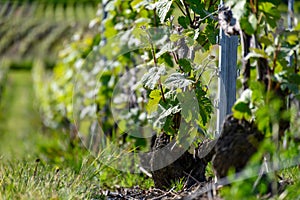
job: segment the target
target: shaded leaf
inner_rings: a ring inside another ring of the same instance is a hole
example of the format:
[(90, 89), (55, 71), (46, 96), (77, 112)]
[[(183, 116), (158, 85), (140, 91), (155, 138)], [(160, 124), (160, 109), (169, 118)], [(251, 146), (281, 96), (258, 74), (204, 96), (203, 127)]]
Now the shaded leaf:
[(196, 0), (186, 0), (186, 1), (189, 5), (190, 8), (197, 14), (201, 16), (205, 16), (207, 15), (205, 11), (205, 5), (202, 1)]
[(184, 36), (177, 34), (173, 34), (170, 36), (170, 40), (173, 42), (175, 42), (184, 37)]
[(186, 59), (182, 58), (183, 59), (180, 59), (179, 58), (178, 63), (182, 68), (184, 72), (190, 72), (192, 68), (190, 61)]
[(181, 16), (178, 18), (178, 22), (183, 28), (187, 29), (188, 27), (189, 22), (187, 17), (183, 16)]

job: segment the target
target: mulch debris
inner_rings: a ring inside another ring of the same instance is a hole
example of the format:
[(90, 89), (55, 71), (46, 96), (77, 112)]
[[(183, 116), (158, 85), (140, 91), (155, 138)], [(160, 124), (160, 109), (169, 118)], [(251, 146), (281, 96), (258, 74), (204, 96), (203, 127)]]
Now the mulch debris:
[(179, 199), (188, 200), (220, 200), (222, 199), (213, 193), (217, 193), (212, 187), (212, 183), (200, 183), (196, 184), (188, 189), (185, 189), (181, 191), (175, 191), (173, 187), (169, 190), (163, 190), (155, 188), (151, 188), (147, 190), (143, 190), (138, 186), (131, 188), (127, 188), (117, 187), (114, 191), (108, 190), (101, 192), (108, 200), (142, 200), (146, 199), (153, 200)]

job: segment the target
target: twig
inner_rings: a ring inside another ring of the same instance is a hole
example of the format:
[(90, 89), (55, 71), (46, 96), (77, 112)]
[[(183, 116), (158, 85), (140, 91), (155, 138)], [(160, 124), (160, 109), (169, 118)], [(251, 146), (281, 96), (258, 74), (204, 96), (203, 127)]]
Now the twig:
[(188, 173), (184, 171), (182, 172), (189, 177), (186, 178), (192, 178), (197, 184), (201, 184), (200, 183), (197, 179), (192, 176), (191, 175), (191, 174), (193, 170), (189, 173)]
[(157, 24), (157, 19), (156, 12), (156, 8), (153, 9), (154, 21), (154, 25), (156, 28)]
[[(148, 37), (150, 44), (151, 48), (151, 52), (152, 54), (155, 67), (158, 67), (158, 62), (156, 57), (155, 50), (154, 46), (151, 40), (151, 37), (148, 31), (146, 31), (147, 34), (149, 38)], [(161, 92), (163, 101), (166, 102), (166, 101), (162, 85), (161, 80), (159, 77), (158, 84), (159, 85)]]
[(161, 92), (162, 96), (162, 99), (165, 103), (166, 101), (163, 89), (161, 81), (161, 79), (159, 79), (158, 82)]
[(177, 195), (172, 192), (175, 188), (176, 187), (172, 187), (169, 191), (165, 192), (161, 190), (157, 189), (155, 189), (161, 192), (165, 194), (163, 194), (157, 197), (151, 199), (153, 200), (157, 200), (162, 198), (168, 195), (169, 194)]
[(139, 166), (140, 171), (149, 177), (152, 178), (152, 174), (147, 171), (146, 169), (141, 166)]
[(186, 11), (186, 14), (189, 20), (191, 28), (192, 26), (192, 28), (196, 28), (198, 27), (194, 27), (194, 22), (191, 18), (191, 17), (190, 13), (189, 8), (185, 1), (183, 1), (184, 6)]
[(293, 53), (294, 57), (294, 72), (297, 73), (299, 72), (298, 63), (298, 59), (296, 51), (294, 49)]
[(186, 14), (184, 10), (182, 8), (180, 4), (176, 1), (175, 2), (175, 3), (181, 11), (183, 14), (184, 15), (186, 16)]

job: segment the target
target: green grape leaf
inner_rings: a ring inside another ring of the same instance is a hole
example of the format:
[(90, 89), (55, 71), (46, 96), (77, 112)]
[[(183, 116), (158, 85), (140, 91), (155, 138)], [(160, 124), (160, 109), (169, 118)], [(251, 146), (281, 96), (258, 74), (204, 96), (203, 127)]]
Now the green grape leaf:
[(252, 106), (252, 101), (251, 103), (252, 95), (252, 90), (248, 89), (241, 94), (241, 96), (236, 102), (232, 109), (234, 117), (238, 119), (243, 119), (250, 120), (252, 116), (251, 108)]
[(210, 119), (210, 114), (213, 112), (212, 107), (213, 107), (210, 99), (206, 97), (202, 97), (199, 101), (199, 112), (201, 117), (201, 121), (204, 127), (208, 121), (209, 117)]
[(280, 17), (280, 12), (274, 4), (270, 2), (261, 2), (259, 5), (259, 9), (267, 15), (270, 16), (275, 17), (277, 19), (281, 18)]
[(186, 1), (189, 5), (189, 6), (193, 11), (194, 12), (199, 15), (203, 17), (207, 15), (205, 11), (205, 5), (202, 1), (196, 0), (186, 0)]
[(182, 38), (184, 37), (184, 36), (177, 34), (173, 34), (170, 36), (170, 40), (173, 42), (176, 42)]
[(156, 5), (157, 12), (160, 19), (160, 21), (162, 24), (165, 20), (166, 16), (170, 9), (172, 4), (172, 0), (161, 0), (157, 2)]
[(146, 104), (146, 109), (148, 113), (151, 113), (157, 110), (159, 102), (160, 102), (161, 98), (161, 94), (160, 90), (152, 90), (149, 96), (150, 98), (150, 99), (147, 105)]
[(187, 17), (183, 16), (181, 16), (178, 18), (178, 22), (183, 28), (187, 29), (188, 27), (189, 22)]
[(240, 21), (240, 20), (244, 15), (246, 12), (246, 0), (241, 0), (237, 1), (237, 2), (232, 9), (234, 19), (235, 17), (236, 19), (236, 20)]
[(161, 76), (166, 74), (166, 70), (164, 66), (160, 66), (162, 67), (153, 67), (145, 74), (143, 76), (141, 80), (141, 82), (145, 88), (147, 88), (151, 90), (153, 90), (157, 84), (159, 79), (161, 78)]
[(163, 63), (167, 66), (173, 68), (174, 66), (173, 58), (169, 53), (165, 53), (158, 59), (158, 63), (162, 64)]
[(161, 47), (160, 51), (156, 53), (156, 58), (158, 58), (162, 56), (162, 55), (166, 53), (175, 51), (176, 49), (176, 47), (173, 47), (171, 43), (167, 43)]
[(157, 128), (160, 129), (163, 127), (164, 127), (167, 117), (178, 112), (180, 112), (181, 109), (179, 105), (172, 107), (171, 107), (167, 109), (163, 108), (159, 103), (157, 112), (158, 111), (154, 117), (153, 115), (153, 119), (155, 118), (153, 125)]
[(280, 12), (273, 3), (269, 2), (263, 2), (259, 4), (259, 10), (260, 10), (265, 14), (267, 23), (273, 28), (275, 28), (277, 26), (276, 22), (279, 18), (280, 20)]
[[(235, 117), (237, 113), (239, 115), (237, 116), (242, 116), (242, 117), (246, 115), (252, 116), (251, 115), (251, 111), (249, 107), (249, 104), (245, 102), (241, 101), (237, 102), (233, 107), (234, 115)], [(240, 117), (237, 119), (241, 119)]]
[(182, 67), (183, 71), (186, 72), (186, 73), (191, 71), (192, 69), (192, 67), (190, 61), (186, 59), (183, 58), (178, 60), (178, 64)]
[(250, 35), (254, 33), (257, 28), (257, 20), (255, 15), (254, 14), (250, 14), (249, 17), (245, 17), (241, 18), (240, 23), (242, 28), (246, 33)]
[(249, 53), (248, 54), (245, 58), (247, 60), (251, 58), (263, 58), (267, 59), (268, 57), (268, 56), (264, 50), (256, 48), (251, 48), (249, 49), (253, 51)]
[(296, 45), (299, 41), (298, 35), (294, 33), (290, 34), (288, 34), (287, 38), (287, 42), (291, 45)]
[(130, 4), (133, 9), (134, 10), (139, 12), (141, 8), (149, 4), (150, 3), (146, 0), (132, 0)]
[(192, 84), (193, 82), (193, 81), (188, 79), (183, 75), (185, 74), (179, 73), (174, 73), (172, 74), (168, 77), (164, 83), (166, 87), (170, 89), (175, 88), (183, 88), (188, 86)]
[(178, 98), (181, 105), (182, 110), (181, 111), (182, 117), (187, 123), (191, 121), (192, 119), (197, 121), (199, 110), (198, 106), (199, 108), (198, 102), (194, 93), (192, 92), (179, 92), (177, 98)]

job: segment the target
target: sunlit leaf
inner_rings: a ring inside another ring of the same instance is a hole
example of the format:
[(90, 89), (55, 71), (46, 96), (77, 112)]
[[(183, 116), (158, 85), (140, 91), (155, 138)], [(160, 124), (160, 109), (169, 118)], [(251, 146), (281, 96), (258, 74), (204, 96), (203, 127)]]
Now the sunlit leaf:
[(172, 4), (172, 0), (161, 0), (157, 2), (156, 5), (157, 12), (161, 23), (163, 23), (165, 20), (166, 16), (170, 9)]
[(253, 51), (249, 53), (248, 54), (245, 59), (248, 60), (246, 59), (255, 58), (266, 58), (267, 60), (268, 56), (264, 50), (255, 48), (250, 49)]
[(152, 90), (154, 89), (158, 82), (158, 81), (161, 77), (161, 76), (166, 74), (166, 71), (164, 66), (160, 66), (162, 67), (153, 67), (145, 74), (143, 76), (141, 80), (142, 83), (144, 87), (148, 88)]
[(184, 75), (180, 73), (174, 73), (170, 75), (169, 75), (164, 84), (165, 84), (166, 87), (171, 89), (172, 88), (183, 88), (188, 86), (192, 84), (193, 82), (193, 81), (186, 78), (185, 75)]
[(157, 110), (159, 102), (161, 99), (161, 94), (160, 90), (153, 90), (152, 92), (151, 90), (150, 96), (149, 94), (150, 99), (147, 105), (146, 106), (147, 112), (150, 113), (151, 113)]
[(236, 3), (233, 7), (232, 10), (234, 18), (236, 18), (236, 20), (240, 20), (243, 15), (245, 14), (246, 6), (246, 0), (241, 0), (237, 2)]

